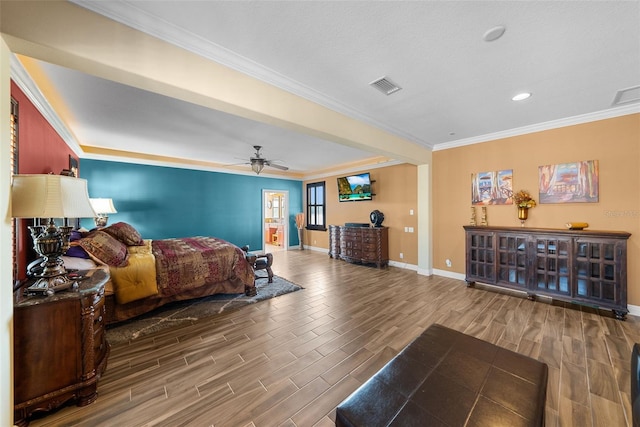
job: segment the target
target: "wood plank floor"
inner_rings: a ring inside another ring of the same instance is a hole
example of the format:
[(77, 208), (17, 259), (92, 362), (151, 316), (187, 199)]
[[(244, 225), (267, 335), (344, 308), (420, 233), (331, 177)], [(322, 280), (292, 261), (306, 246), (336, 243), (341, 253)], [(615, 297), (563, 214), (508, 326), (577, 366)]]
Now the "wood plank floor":
[(436, 322), (548, 363), (549, 369), (546, 414), (546, 426), (630, 426), (630, 355), (633, 342), (640, 342), (640, 319), (630, 316), (625, 323), (590, 311), (581, 311), (478, 288), (466, 288), (465, 282), (437, 276), (427, 277), (395, 267), (380, 270), (333, 260), (323, 253), (306, 250), (274, 253), (274, 273), (304, 286), (304, 290), (259, 303), (189, 326), (113, 347), (106, 372), (98, 386), (99, 400), (86, 407), (69, 406), (33, 422), (31, 426), (258, 426), (333, 426), (336, 406), (428, 326)]

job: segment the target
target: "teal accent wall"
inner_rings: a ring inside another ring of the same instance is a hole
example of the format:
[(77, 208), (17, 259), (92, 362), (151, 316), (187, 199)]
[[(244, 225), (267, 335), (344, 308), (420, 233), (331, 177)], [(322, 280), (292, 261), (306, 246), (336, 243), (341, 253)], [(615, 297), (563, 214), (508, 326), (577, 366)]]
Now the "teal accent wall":
[[(146, 239), (159, 239), (175, 237), (202, 236), (218, 237), (240, 246), (248, 244), (253, 251), (261, 248), (264, 234), (262, 220), (262, 189), (289, 191), (289, 246), (299, 244), (295, 223), (295, 214), (303, 211), (303, 181), (240, 175), (167, 167), (87, 159), (81, 159), (81, 177), (87, 179), (90, 197), (111, 197), (118, 212), (109, 216), (109, 224), (122, 221), (133, 225)], [(94, 228), (93, 220), (84, 219), (81, 224), (88, 229)]]

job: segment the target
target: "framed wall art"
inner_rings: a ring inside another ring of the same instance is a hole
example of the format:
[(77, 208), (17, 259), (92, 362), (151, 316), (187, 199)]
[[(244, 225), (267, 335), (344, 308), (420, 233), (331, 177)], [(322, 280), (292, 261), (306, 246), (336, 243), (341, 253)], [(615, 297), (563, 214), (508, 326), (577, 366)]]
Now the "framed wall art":
[(79, 170), (78, 172), (79, 167), (78, 163), (78, 159), (77, 159), (71, 155), (69, 155), (69, 172), (70, 170), (72, 176), (77, 177), (79, 176)]
[(539, 203), (595, 203), (599, 201), (599, 165), (597, 160), (588, 160), (569, 163), (541, 166), (539, 166)]
[(497, 205), (512, 204), (511, 196), (513, 192), (512, 185), (513, 170), (501, 170), (503, 171), (482, 172), (471, 175), (472, 187), (472, 205)]

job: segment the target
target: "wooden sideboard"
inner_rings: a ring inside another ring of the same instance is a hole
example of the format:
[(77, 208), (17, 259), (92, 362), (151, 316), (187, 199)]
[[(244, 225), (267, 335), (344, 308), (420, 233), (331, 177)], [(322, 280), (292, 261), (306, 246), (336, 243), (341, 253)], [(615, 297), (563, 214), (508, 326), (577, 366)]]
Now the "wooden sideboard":
[(105, 369), (110, 348), (106, 340), (104, 328), (105, 311), (104, 304), (104, 286), (110, 276), (103, 269), (89, 270), (86, 279), (79, 281), (78, 291), (62, 291), (51, 296), (34, 295), (28, 296), (23, 293), (29, 282), (14, 292), (14, 423), (19, 426), (28, 425), (29, 418), (35, 411), (49, 411), (73, 399), (79, 407), (92, 403), (97, 397), (97, 382)]
[(466, 281), (470, 286), (477, 282), (523, 291), (532, 299), (537, 295), (544, 295), (559, 300), (612, 310), (617, 318), (623, 320), (628, 312), (627, 303), (627, 241), (631, 234), (626, 232), (479, 226), (464, 226), (466, 237)]
[(389, 260), (388, 241), (388, 227), (359, 227), (341, 226), (329, 225), (329, 255), (334, 258), (339, 258), (352, 263), (375, 264), (379, 268), (388, 265)]

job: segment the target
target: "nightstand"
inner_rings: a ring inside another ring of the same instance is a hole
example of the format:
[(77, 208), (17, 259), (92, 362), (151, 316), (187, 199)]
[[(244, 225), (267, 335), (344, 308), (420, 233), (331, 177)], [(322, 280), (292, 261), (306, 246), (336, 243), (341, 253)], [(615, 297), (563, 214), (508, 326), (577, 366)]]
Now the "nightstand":
[(19, 426), (29, 425), (28, 419), (35, 411), (50, 411), (73, 399), (78, 406), (88, 405), (97, 399), (97, 383), (105, 369), (110, 348), (106, 340), (104, 325), (105, 314), (104, 299), (104, 287), (109, 278), (108, 272), (100, 269), (86, 271), (84, 280), (79, 280), (77, 291), (62, 291), (51, 296), (25, 295), (24, 291), (31, 283), (26, 283), (14, 293), (14, 423)]

